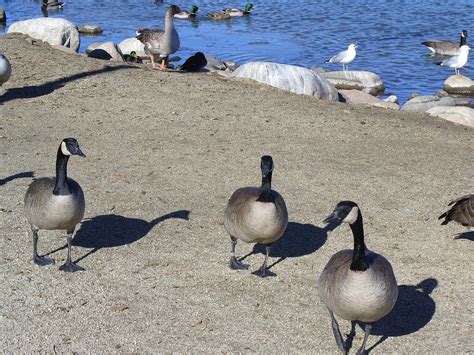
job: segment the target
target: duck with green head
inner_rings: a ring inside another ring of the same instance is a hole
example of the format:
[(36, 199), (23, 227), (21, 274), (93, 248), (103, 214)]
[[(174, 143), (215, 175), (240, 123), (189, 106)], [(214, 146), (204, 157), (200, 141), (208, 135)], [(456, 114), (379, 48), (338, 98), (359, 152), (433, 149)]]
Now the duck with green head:
[(255, 9), (254, 5), (251, 3), (247, 3), (244, 9), (245, 10), (241, 10), (236, 8), (225, 8), (223, 11), (228, 14), (231, 16), (229, 17), (239, 17), (245, 15), (250, 15), (250, 11), (251, 9)]
[(53, 0), (43, 0), (42, 3), (42, 10), (45, 11), (52, 10), (61, 9), (64, 7), (64, 3), (59, 1)]
[(184, 19), (195, 18), (199, 9), (197, 6), (193, 5), (190, 12), (183, 10), (181, 10), (181, 13), (178, 13), (174, 15), (175, 18)]

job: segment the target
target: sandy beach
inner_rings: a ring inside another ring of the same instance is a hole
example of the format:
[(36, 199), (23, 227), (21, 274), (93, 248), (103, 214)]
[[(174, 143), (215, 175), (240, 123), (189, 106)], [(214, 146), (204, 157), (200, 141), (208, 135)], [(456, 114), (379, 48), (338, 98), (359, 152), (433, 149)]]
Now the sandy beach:
[[(352, 234), (347, 224), (328, 232), (322, 222), (339, 200), (350, 199), (359, 203), (364, 217), (367, 247), (390, 259), (399, 283), (399, 300), (391, 314), (375, 326), (367, 345), (373, 354), (468, 353), (474, 350), (474, 278), (473, 273), (474, 233), (458, 225), (441, 226), (437, 219), (451, 199), (473, 192), (474, 130), (423, 114), (411, 113), (323, 101), (289, 93), (253, 82), (227, 79), (215, 74), (187, 74), (153, 71), (146, 65), (115, 64), (59, 51), (41, 42), (29, 43), (20, 34), (0, 37), (0, 52), (8, 56), (13, 68), (12, 79), (0, 88), (0, 275), (0, 350), (9, 353), (133, 352), (276, 353), (338, 353), (328, 313), (318, 295), (317, 278), (332, 254), (339, 250), (352, 247)], [(82, 185), (86, 198), (86, 217), (74, 240), (73, 258), (86, 271), (69, 274), (57, 270), (66, 259), (65, 238), (62, 232), (40, 231), (39, 252), (53, 257), (57, 264), (41, 268), (31, 262), (32, 240), (23, 211), (23, 197), (33, 177), (54, 175), (56, 151), (62, 138), (76, 137), (87, 159), (71, 158), (67, 173)], [(270, 262), (277, 277), (262, 279), (251, 274), (263, 261), (263, 247), (238, 243), (236, 252), (252, 265), (250, 271), (231, 271), (227, 266), (231, 242), (223, 226), (223, 214), (228, 198), (237, 187), (260, 185), (260, 156), (270, 153), (275, 161), (272, 187), (285, 197), (291, 223), (281, 240), (274, 246)], [(351, 354), (361, 345), (363, 330), (356, 325)], [(344, 334), (350, 334), (350, 322), (340, 321)]]

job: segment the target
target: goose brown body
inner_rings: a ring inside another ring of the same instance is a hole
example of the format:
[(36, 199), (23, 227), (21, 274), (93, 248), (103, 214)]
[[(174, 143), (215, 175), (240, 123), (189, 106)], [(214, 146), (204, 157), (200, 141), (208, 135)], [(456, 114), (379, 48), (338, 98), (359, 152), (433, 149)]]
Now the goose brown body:
[(450, 202), (448, 206), (452, 206), (449, 210), (442, 214), (438, 219), (445, 218), (441, 225), (445, 225), (452, 221), (456, 222), (464, 226), (469, 228), (474, 227), (474, 194), (470, 194), (461, 197)]

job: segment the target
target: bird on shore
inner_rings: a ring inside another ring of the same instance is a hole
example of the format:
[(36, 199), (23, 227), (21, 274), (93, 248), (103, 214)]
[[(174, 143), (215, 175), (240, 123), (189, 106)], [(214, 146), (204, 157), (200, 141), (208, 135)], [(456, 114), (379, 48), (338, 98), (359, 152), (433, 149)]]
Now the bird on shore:
[(277, 275), (266, 268), (272, 244), (282, 236), (286, 229), (288, 221), (288, 214), (285, 202), (282, 196), (277, 192), (271, 189), (271, 184), (272, 174), (274, 167), (272, 156), (263, 156), (261, 159), (262, 183), (261, 187), (245, 187), (237, 189), (230, 198), (224, 214), (224, 225), (231, 238), (231, 258), (229, 264), (230, 269), (248, 269), (249, 265), (243, 263), (237, 260), (235, 255), (235, 251), (237, 240), (241, 240), (247, 243), (258, 243), (266, 246), (266, 254), (261, 268), (252, 274), (262, 277)]
[(468, 230), (474, 227), (474, 194), (469, 194), (451, 201), (447, 206), (452, 206), (449, 210), (443, 213), (438, 219), (444, 219), (444, 221), (440, 224), (445, 225), (452, 221), (456, 222), (468, 228)]
[(38, 230), (66, 230), (67, 234), (68, 253), (66, 262), (58, 269), (68, 272), (73, 272), (84, 269), (72, 262), (71, 255), (71, 244), (75, 227), (83, 218), (85, 210), (85, 202), (83, 190), (77, 182), (67, 176), (67, 166), (70, 156), (74, 155), (85, 157), (84, 153), (82, 152), (76, 139), (72, 138), (66, 138), (61, 141), (57, 152), (56, 165), (56, 177), (45, 177), (34, 180), (30, 185), (25, 195), (24, 199), (25, 215), (31, 227), (33, 239), (33, 262), (41, 266), (55, 263), (54, 260), (45, 256), (39, 256), (37, 252)]
[(453, 56), (459, 54), (459, 50), (461, 46), (466, 45), (468, 33), (466, 30), (462, 30), (460, 37), (460, 41), (459, 44), (454, 42), (448, 41), (430, 40), (422, 42), (422, 44), (428, 47), (432, 54), (446, 55)]
[(12, 71), (10, 62), (9, 61), (6, 56), (1, 53), (0, 54), (0, 86), (1, 86), (9, 80), (11, 76)]
[(183, 10), (179, 13), (174, 14), (174, 17), (177, 18), (182, 19), (195, 18), (199, 9), (197, 6), (193, 5), (190, 12)]
[(398, 297), (398, 285), (391, 264), (386, 258), (367, 249), (364, 240), (363, 221), (361, 211), (357, 204), (351, 201), (340, 201), (331, 214), (323, 221), (327, 223), (348, 223), (352, 231), (354, 240), (354, 249), (341, 250), (332, 256), (320, 275), (319, 282), (319, 291), (321, 299), (330, 313), (333, 333), (338, 347), (346, 355), (348, 350), (342, 337), (335, 315), (350, 321), (358, 321), (366, 323), (365, 334), (362, 345), (356, 354), (366, 354), (365, 347), (372, 328), (373, 324), (388, 314), (394, 307)]
[(64, 4), (65, 3), (54, 0), (43, 0), (42, 6), (42, 10), (45, 11), (51, 10), (62, 9), (64, 6)]
[(467, 63), (470, 47), (466, 45), (462, 45), (459, 50), (459, 54), (450, 58), (446, 59), (440, 63), (438, 63), (442, 66), (447, 66), (455, 69), (455, 75), (459, 75), (459, 69), (461, 68)]
[(229, 14), (230, 17), (238, 17), (246, 15), (250, 15), (250, 10), (255, 8), (253, 4), (251, 3), (247, 3), (243, 11), (237, 8), (226, 8), (222, 11), (225, 13)]
[(186, 59), (186, 60), (183, 64), (178, 66), (177, 69), (178, 70), (189, 72), (198, 72), (202, 70), (206, 67), (207, 63), (207, 60), (205, 56), (202, 52), (196, 52), (195, 54)]
[(165, 30), (159, 29), (141, 29), (137, 30), (137, 39), (141, 41), (144, 45), (144, 50), (147, 55), (150, 56), (152, 63), (152, 68), (156, 70), (154, 56), (156, 55), (163, 59), (162, 60), (159, 69), (164, 71), (167, 68), (169, 55), (175, 53), (180, 47), (180, 41), (178, 33), (175, 28), (173, 20), (175, 14), (179, 14), (181, 10), (178, 6), (172, 5), (166, 10), (165, 21)]
[(348, 64), (352, 62), (355, 58), (357, 53), (355, 49), (359, 47), (355, 44), (350, 44), (347, 49), (347, 50), (339, 52), (338, 54), (325, 61), (325, 63), (341, 63), (343, 66), (343, 70), (346, 71), (348, 70)]

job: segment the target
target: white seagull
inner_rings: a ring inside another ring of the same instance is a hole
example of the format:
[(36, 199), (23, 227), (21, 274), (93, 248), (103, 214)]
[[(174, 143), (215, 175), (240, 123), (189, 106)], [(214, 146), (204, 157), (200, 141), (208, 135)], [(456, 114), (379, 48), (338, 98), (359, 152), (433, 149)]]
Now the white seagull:
[(6, 82), (8, 81), (10, 77), (12, 72), (10, 63), (6, 57), (2, 54), (0, 52), (0, 86), (1, 86)]
[(459, 75), (459, 68), (461, 68), (467, 63), (468, 59), (469, 50), (472, 49), (467, 45), (462, 45), (459, 50), (459, 54), (443, 61), (439, 64), (442, 66), (447, 66), (455, 69), (455, 75)]
[(326, 63), (340, 63), (343, 65), (343, 69), (344, 71), (348, 70), (348, 64), (352, 62), (355, 58), (357, 53), (355, 49), (359, 47), (355, 44), (350, 44), (347, 50), (341, 52), (327, 60), (326, 59)]

